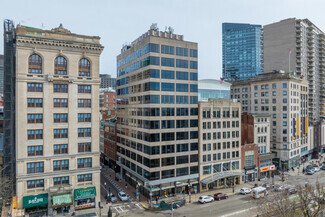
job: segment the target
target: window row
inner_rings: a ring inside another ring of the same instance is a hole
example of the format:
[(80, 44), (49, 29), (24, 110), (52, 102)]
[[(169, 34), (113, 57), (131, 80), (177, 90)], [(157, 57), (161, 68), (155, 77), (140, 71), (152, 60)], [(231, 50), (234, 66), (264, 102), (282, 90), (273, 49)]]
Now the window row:
[(202, 128), (205, 129), (212, 129), (213, 126), (213, 129), (230, 128), (240, 127), (239, 126), (239, 121), (219, 121), (217, 122), (203, 122), (202, 124)]
[[(41, 56), (37, 54), (33, 54), (29, 57), (28, 66), (28, 73), (33, 74), (43, 74), (42, 68), (43, 66), (43, 62)], [(68, 63), (65, 57), (61, 56), (59, 56), (55, 58), (54, 63), (54, 74), (63, 75), (67, 75), (68, 68)], [(90, 62), (87, 58), (83, 58), (79, 60), (79, 66), (78, 75), (81, 76), (85, 76), (90, 77)]]
[[(239, 131), (228, 131), (226, 132), (218, 132), (208, 133), (204, 133), (202, 134), (203, 138), (203, 140), (220, 139), (238, 138), (239, 138)], [(213, 135), (212, 139), (211, 136), (211, 135)]]
[(221, 144), (221, 142), (210, 144), (212, 143), (204, 144), (202, 146), (202, 150), (205, 151), (213, 151), (220, 150), (224, 149), (222, 150), (233, 148), (231, 149), (238, 148), (239, 148), (239, 141), (232, 141), (231, 143), (229, 142), (222, 142)]
[(198, 108), (157, 108), (137, 108), (136, 113), (137, 116), (190, 116), (197, 116), (198, 114)]

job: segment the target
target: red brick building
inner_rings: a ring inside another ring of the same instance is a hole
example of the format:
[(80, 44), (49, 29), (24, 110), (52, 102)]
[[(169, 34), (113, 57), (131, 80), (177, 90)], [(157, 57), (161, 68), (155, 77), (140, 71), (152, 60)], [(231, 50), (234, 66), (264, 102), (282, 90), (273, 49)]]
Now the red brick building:
[(116, 92), (115, 91), (113, 92), (104, 92), (104, 108), (106, 108), (108, 110), (112, 110), (117, 108)]
[(103, 123), (104, 127), (104, 162), (110, 166), (111, 167), (115, 166), (117, 159), (117, 146), (116, 141), (117, 137), (116, 130), (116, 120), (114, 119), (112, 119), (107, 121)]
[(245, 171), (244, 182), (250, 182), (255, 181), (258, 177), (259, 158), (258, 155), (258, 145), (252, 143), (250, 144), (246, 144), (242, 145), (241, 152), (241, 162), (242, 170), (244, 170)]

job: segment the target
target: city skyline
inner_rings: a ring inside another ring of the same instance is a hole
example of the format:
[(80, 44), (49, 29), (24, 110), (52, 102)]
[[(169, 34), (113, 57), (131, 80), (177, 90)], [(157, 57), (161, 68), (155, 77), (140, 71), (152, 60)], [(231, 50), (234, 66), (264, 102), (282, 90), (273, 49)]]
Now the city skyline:
[[(71, 31), (86, 35), (93, 35), (100, 36), (105, 49), (101, 57), (100, 72), (104, 74), (110, 74), (116, 78), (116, 57), (125, 42), (131, 42), (132, 39), (140, 36), (143, 32), (147, 31), (152, 23), (158, 23), (158, 27), (163, 31), (167, 25), (175, 28), (175, 34), (184, 34), (186, 41), (197, 41), (199, 45), (199, 68), (200, 74), (199, 79), (209, 78), (218, 79), (222, 76), (222, 22), (235, 22), (257, 24), (265, 25), (285, 19), (293, 17), (301, 19), (307, 18), (311, 20), (321, 29), (325, 29), (325, 25), (320, 21), (325, 19), (325, 15), (321, 15), (321, 8), (325, 3), (318, 1), (313, 1), (314, 4), (302, 4), (304, 0), (294, 1), (277, 1), (273, 2), (247, 1), (232, 1), (222, 2), (206, 1), (204, 5), (199, 1), (181, 1), (173, 2), (172, 6), (169, 1), (157, 1), (153, 4), (146, 0), (140, 1), (141, 3), (130, 1), (123, 1), (115, 2), (110, 1), (98, 1), (98, 4), (91, 6), (73, 1), (65, 2), (64, 8), (61, 4), (51, 5), (52, 11), (45, 10), (44, 4), (36, 3), (41, 1), (34, 1), (34, 4), (28, 4), (23, 1), (16, 1), (16, 7), (9, 7), (13, 2), (4, 2), (1, 12), (1, 19), (11, 19), (17, 24), (46, 29), (58, 27), (60, 23)], [(22, 12), (32, 8), (37, 10), (39, 13), (31, 14)], [(138, 13), (145, 4), (148, 13)], [(127, 16), (117, 18), (123, 10)], [(78, 12), (72, 14), (70, 8), (76, 8)], [(0, 29), (1, 40), (3, 40), (3, 28)], [(1, 44), (0, 49), (2, 54), (3, 45)], [(316, 3), (318, 7), (313, 7)], [(101, 4), (101, 8), (96, 6)], [(263, 8), (268, 8), (268, 10), (263, 10)], [(168, 16), (163, 15), (168, 12)], [(84, 16), (84, 14), (89, 14), (89, 16)]]

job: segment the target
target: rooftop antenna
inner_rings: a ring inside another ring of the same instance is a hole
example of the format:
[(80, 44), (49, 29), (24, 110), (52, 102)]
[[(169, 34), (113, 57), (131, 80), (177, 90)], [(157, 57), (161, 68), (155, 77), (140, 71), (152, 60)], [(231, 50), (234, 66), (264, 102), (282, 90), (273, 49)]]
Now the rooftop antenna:
[(172, 34), (174, 33), (174, 29), (170, 26), (168, 27), (168, 31), (171, 35)]
[(41, 28), (44, 30), (45, 28), (45, 26), (42, 22)]
[(157, 24), (158, 23), (152, 23), (151, 27), (150, 25), (150, 30), (153, 30), (158, 31), (159, 30)]

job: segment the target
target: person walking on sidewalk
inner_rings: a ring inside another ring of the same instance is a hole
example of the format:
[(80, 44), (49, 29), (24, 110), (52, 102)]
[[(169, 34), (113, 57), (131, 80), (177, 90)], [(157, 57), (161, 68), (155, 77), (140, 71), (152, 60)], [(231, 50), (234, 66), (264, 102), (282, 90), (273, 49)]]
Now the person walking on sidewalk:
[(127, 184), (126, 182), (125, 186), (126, 192), (127, 190)]

